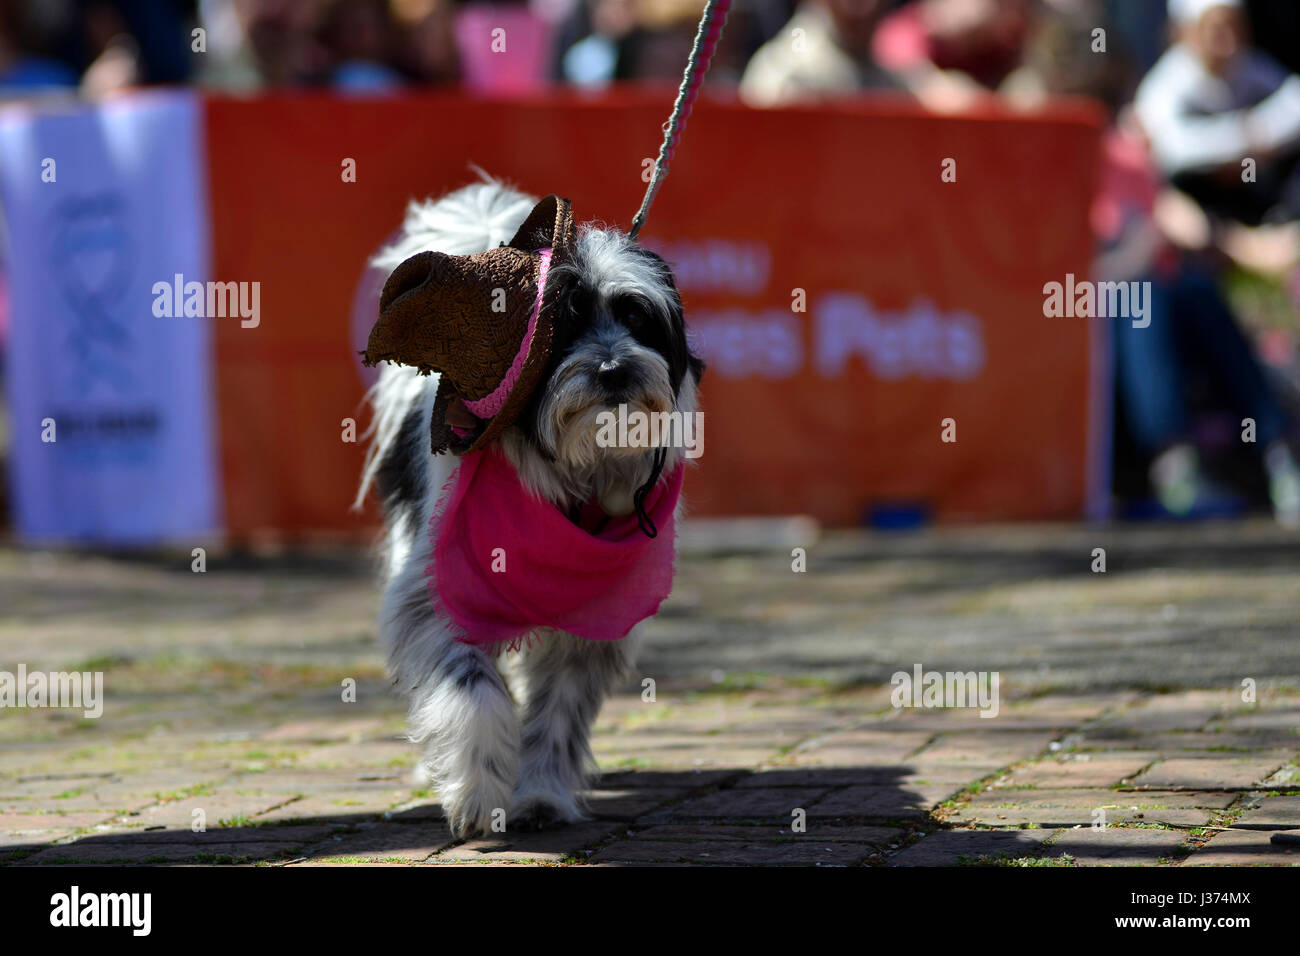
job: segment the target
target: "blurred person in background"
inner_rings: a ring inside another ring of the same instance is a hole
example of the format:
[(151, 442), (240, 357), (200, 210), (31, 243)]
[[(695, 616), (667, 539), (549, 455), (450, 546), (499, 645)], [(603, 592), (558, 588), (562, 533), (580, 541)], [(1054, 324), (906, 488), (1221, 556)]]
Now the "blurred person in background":
[[(1001, 81), (999, 90), (1011, 105), (1023, 109), (1040, 108), (1049, 97), (1066, 95), (1087, 97), (1099, 101), (1113, 117), (1131, 112), (1124, 107), (1131, 101), (1138, 76), (1135, 64), (1138, 54), (1108, 13), (1106, 0), (1044, 0), (1026, 40), (1019, 66)], [(1093, 30), (1104, 30), (1108, 47), (1103, 55), (1093, 52)]]
[(1040, 6), (1038, 0), (918, 0), (885, 18), (872, 40), (875, 60), (901, 78), (926, 107), (941, 112), (956, 112), (968, 107), (985, 95), (998, 90), (1021, 64), (1025, 43), (1032, 31)]
[[(678, 85), (704, 8), (704, 0), (589, 0), (576, 4), (556, 23), (557, 42), (564, 48), (560, 58), (559, 79), (585, 88), (602, 88), (614, 82), (625, 81)], [(781, 20), (785, 0), (737, 0), (730, 11), (705, 82), (711, 87), (735, 87), (749, 55)]]
[[(1170, 0), (1170, 17), (1176, 31), (1176, 41), (1143, 80), (1137, 95), (1137, 112), (1151, 140), (1157, 161), (1171, 181), (1210, 211), (1254, 226), (1266, 220), (1287, 221), (1300, 217), (1300, 78), (1248, 44), (1246, 23), (1240, 0)], [(1258, 182), (1243, 182), (1242, 160), (1254, 158), (1259, 162)]]
[[(627, 78), (639, 82), (680, 84), (704, 5), (703, 0), (638, 0), (638, 29), (632, 34), (628, 60)], [(711, 87), (735, 88), (756, 45), (750, 41), (754, 28), (754, 1), (739, 0), (729, 13), (725, 29), (719, 38), (705, 83)]]
[[(624, 79), (653, 83), (679, 83), (694, 39), (703, 5), (695, 0), (640, 0), (637, 4), (637, 25), (629, 36), (625, 51)], [(720, 46), (717, 53), (724, 52)]]
[(460, 59), (455, 36), (455, 10), (453, 0), (393, 0), (393, 10), (398, 26), (399, 44), (396, 61), (406, 76), (415, 83), (425, 85), (438, 85), (454, 83), (460, 79)]
[(70, 20), (70, 5), (53, 2), (42, 11), (25, 0), (0, 0), (0, 97), (24, 96), (42, 92), (74, 89), (78, 82), (78, 72), (50, 54), (54, 37)]
[(589, 31), (565, 50), (561, 60), (561, 78), (565, 81), (584, 88), (600, 88), (608, 85), (626, 71), (623, 49), (637, 24), (635, 0), (591, 0), (579, 6), (573, 14), (589, 24)]
[[(87, 97), (97, 98), (144, 83), (146, 72), (143, 51), (121, 8), (117, 4), (103, 0), (89, 0), (80, 12), (82, 29), (80, 38), (93, 58), (83, 73), (80, 84), (80, 92)], [(184, 31), (179, 29), (173, 36), (173, 45), (184, 46)]]
[(1204, 236), (1188, 235), (1181, 203), (1165, 186), (1151, 156), (1149, 144), (1128, 103), (1134, 74), (1126, 50), (1113, 45), (1104, 56), (1090, 53), (1091, 31), (1108, 26), (1101, 3), (1091, 0), (1062, 0), (1050, 4), (1026, 51), (1026, 65), (1015, 86), (1022, 104), (1026, 95), (1088, 95), (1106, 107), (1111, 122), (1103, 137), (1100, 181), (1091, 216), (1100, 251), (1093, 270), (1098, 281), (1151, 283), (1149, 326), (1135, 327), (1130, 317), (1115, 317), (1112, 324), (1117, 410), (1148, 466), (1149, 483), (1164, 511), (1178, 518), (1236, 510), (1237, 497), (1206, 475), (1193, 439), (1191, 385), (1210, 384), (1216, 400), (1255, 422), (1255, 449), (1259, 449), (1274, 515), (1284, 526), (1300, 527), (1300, 469), (1288, 438), (1294, 426), (1216, 281), (1219, 258)]
[(66, 63), (81, 74), (77, 86), (82, 95), (94, 98), (139, 85), (176, 84), (189, 80), (193, 64), (189, 36), (195, 13), (195, 0), (44, 0), (26, 3), (27, 12), (39, 11), (39, 18), (57, 32), (57, 50)]
[[(1143, 80), (1137, 94), (1137, 111), (1163, 173), (1210, 216), (1212, 227), (1225, 222), (1223, 248), (1243, 265), (1267, 274), (1286, 275), (1300, 260), (1300, 229), (1293, 225), (1300, 216), (1300, 76), (1291, 73), (1266, 54), (1250, 46), (1241, 0), (1169, 0), (1169, 13), (1176, 40)], [(1230, 225), (1277, 228), (1241, 229)], [(1300, 283), (1292, 286), (1300, 300)]]
[(189, 28), (195, 11), (191, 0), (0, 0), (0, 90), (11, 95), (59, 89), (77, 89), (85, 96), (96, 97), (141, 84), (173, 84), (187, 81), (191, 69)]
[(329, 52), (320, 39), (323, 9), (320, 0), (200, 0), (200, 25), (206, 30), (207, 53), (202, 56), (198, 80), (203, 85), (231, 92), (251, 92), (267, 87), (281, 87), (320, 82), (327, 75), (330, 62)]
[(851, 96), (867, 91), (905, 92), (901, 78), (878, 65), (872, 55), (872, 40), (889, 5), (883, 0), (803, 0), (786, 26), (758, 49), (745, 68), (739, 90), (742, 100), (753, 106), (770, 106)]
[(356, 93), (381, 93), (394, 91), (404, 85), (403, 76), (391, 65), (396, 51), (396, 23), (390, 12), (388, 0), (330, 0), (325, 5), (321, 29), (322, 42), (329, 52), (331, 61), (327, 81), (334, 89)]

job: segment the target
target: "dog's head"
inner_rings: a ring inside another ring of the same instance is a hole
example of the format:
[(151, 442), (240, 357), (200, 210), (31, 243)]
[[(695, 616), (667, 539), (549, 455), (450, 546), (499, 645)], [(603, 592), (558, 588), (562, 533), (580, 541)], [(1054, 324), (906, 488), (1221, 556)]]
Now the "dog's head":
[[(635, 490), (657, 477), (656, 448), (609, 441), (608, 429), (602, 436), (603, 413), (653, 415), (663, 413), (695, 414), (697, 389), (704, 363), (689, 348), (681, 301), (667, 262), (618, 231), (587, 226), (580, 229), (572, 258), (557, 268), (551, 280), (561, 284), (551, 362), (523, 414), (502, 436), (502, 442), (525, 483), (542, 496), (566, 507), (596, 497), (606, 512), (617, 515), (632, 513)], [(671, 471), (682, 449), (664, 445), (658, 465)]]

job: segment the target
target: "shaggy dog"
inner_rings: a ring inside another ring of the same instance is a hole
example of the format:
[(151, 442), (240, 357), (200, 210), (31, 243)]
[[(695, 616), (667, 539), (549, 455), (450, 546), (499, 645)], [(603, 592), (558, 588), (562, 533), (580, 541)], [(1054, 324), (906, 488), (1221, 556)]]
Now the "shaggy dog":
[[(423, 746), (422, 775), (436, 788), (447, 820), (459, 838), (493, 830), (493, 821), (532, 827), (584, 819), (582, 792), (594, 767), (588, 736), (602, 700), (625, 676), (636, 655), (639, 625), (620, 640), (589, 640), (551, 628), (539, 628), (519, 649), (503, 653), (462, 641), (432, 595), (428, 576), (438, 512), (462, 459), (430, 452), (430, 425), (439, 378), (404, 365), (384, 364), (370, 396), (375, 416), (357, 505), (373, 486), (386, 511), (382, 555), (383, 596), (379, 625), (394, 682), (409, 701), (409, 737)], [(522, 415), (495, 442), (527, 491), (568, 515), (593, 504), (610, 517), (637, 515), (646, 489), (673, 473), (682, 455), (681, 448), (611, 447), (597, 439), (597, 416), (621, 405), (648, 413), (672, 411), (694, 416), (703, 363), (689, 350), (680, 300), (668, 264), (618, 231), (587, 224), (578, 228), (572, 256), (551, 277), (565, 289), (550, 365)], [(511, 238), (537, 200), (490, 180), (409, 207), (400, 238), (373, 261), (388, 274), (410, 257), (426, 250), (462, 256), (497, 248)]]

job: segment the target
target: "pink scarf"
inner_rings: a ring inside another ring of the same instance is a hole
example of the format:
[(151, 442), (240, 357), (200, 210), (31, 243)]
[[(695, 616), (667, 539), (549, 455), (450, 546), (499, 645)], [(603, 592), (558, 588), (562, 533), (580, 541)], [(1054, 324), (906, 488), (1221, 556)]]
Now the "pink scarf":
[(634, 515), (607, 519), (602, 527), (590, 521), (594, 507), (588, 504), (579, 519), (584, 527), (570, 521), (558, 508), (529, 494), (508, 461), (495, 446), (462, 457), (451, 493), (432, 522), (434, 555), (427, 569), (431, 598), (460, 628), (459, 641), (481, 646), (517, 648), (534, 628), (553, 627), (595, 641), (621, 640), (640, 621), (654, 614), (671, 589), (674, 566), (674, 512), (684, 478), (681, 464), (646, 497), (645, 509), (660, 533), (652, 539), (643, 534)]

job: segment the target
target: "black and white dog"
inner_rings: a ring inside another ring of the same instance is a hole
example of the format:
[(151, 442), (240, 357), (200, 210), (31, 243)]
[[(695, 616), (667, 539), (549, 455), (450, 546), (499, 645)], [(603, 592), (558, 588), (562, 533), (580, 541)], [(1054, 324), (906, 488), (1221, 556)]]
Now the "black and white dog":
[[(382, 549), (384, 590), (379, 625), (394, 682), (409, 699), (409, 738), (423, 746), (422, 776), (435, 787), (452, 831), (462, 837), (491, 830), (495, 811), (505, 811), (510, 825), (539, 826), (584, 818), (582, 794), (594, 765), (588, 736), (603, 698), (621, 681), (634, 660), (640, 626), (621, 640), (598, 642), (547, 629), (520, 651), (494, 656), (456, 639), (427, 592), (426, 569), (431, 556), (430, 523), (459, 461), (453, 454), (431, 455), (429, 436), (438, 375), (420, 376), (413, 367), (385, 364), (371, 396), (375, 418), (357, 505), (374, 486), (382, 499), (386, 518)], [(527, 490), (565, 512), (595, 499), (609, 516), (631, 515), (635, 494), (656, 472), (654, 448), (601, 447), (596, 416), (623, 403), (633, 409), (695, 413), (702, 362), (689, 350), (680, 300), (667, 263), (614, 229), (580, 226), (572, 261), (565, 263), (564, 335), (556, 340), (550, 367), (522, 416), (502, 433), (499, 444)], [(495, 248), (511, 238), (537, 200), (491, 180), (466, 187), (437, 201), (410, 204), (399, 240), (376, 256), (374, 265), (388, 272), (423, 250), (465, 255)], [(669, 447), (661, 472), (668, 475), (676, 465), (682, 449)]]

